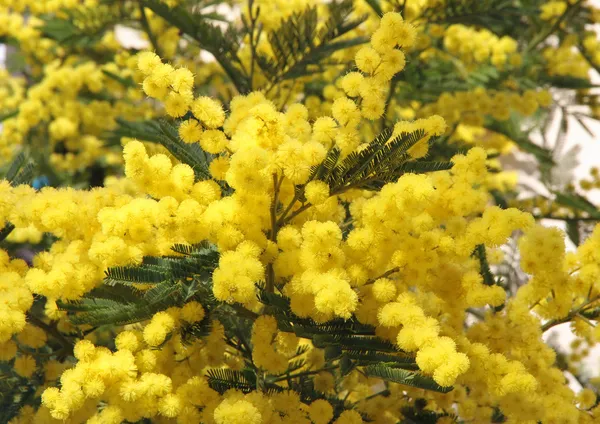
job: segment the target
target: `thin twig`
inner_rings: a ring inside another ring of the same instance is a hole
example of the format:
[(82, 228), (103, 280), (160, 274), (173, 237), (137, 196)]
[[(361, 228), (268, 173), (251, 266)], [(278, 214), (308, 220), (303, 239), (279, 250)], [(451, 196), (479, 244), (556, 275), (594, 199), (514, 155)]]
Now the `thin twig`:
[(57, 329), (55, 325), (51, 325), (47, 324), (32, 314), (28, 312), (27, 318), (30, 323), (40, 328), (53, 337), (61, 344), (63, 353), (69, 355), (73, 353), (73, 343), (68, 339)]
[(373, 283), (378, 280), (382, 278), (385, 278), (399, 271), (400, 269), (399, 267), (395, 267), (374, 278), (367, 280), (367, 281), (364, 285), (372, 284)]
[(558, 29), (563, 21), (564, 21), (572, 10), (573, 10), (583, 2), (583, 0), (579, 0), (574, 5), (569, 5), (565, 11), (554, 23), (546, 32), (542, 33), (537, 37), (527, 46), (526, 50), (528, 53), (544, 41)]
[(574, 310), (569, 313), (566, 317), (559, 319), (550, 320), (541, 327), (543, 333), (544, 332), (557, 325), (571, 321), (575, 316), (580, 316), (580, 312), (582, 312), (584, 308), (588, 306), (592, 303), (600, 299), (600, 295), (586, 301), (581, 305)]
[(331, 366), (329, 367), (325, 367), (321, 369), (318, 370), (306, 371), (295, 374), (286, 375), (272, 380), (272, 382), (276, 382), (288, 379), (298, 378), (299, 377), (317, 374), (324, 371), (329, 371), (334, 370), (338, 368), (337, 366)]
[[(270, 237), (271, 241), (275, 242), (277, 237), (278, 227), (277, 218), (277, 214), (278, 196), (281, 182), (283, 181), (283, 177), (279, 180), (275, 172), (272, 177), (273, 177), (273, 187), (274, 191), (273, 200), (270, 208), (271, 228)], [(274, 292), (274, 282), (275, 278), (272, 264), (270, 263), (267, 268), (266, 287), (266, 291), (270, 292), (270, 293)]]

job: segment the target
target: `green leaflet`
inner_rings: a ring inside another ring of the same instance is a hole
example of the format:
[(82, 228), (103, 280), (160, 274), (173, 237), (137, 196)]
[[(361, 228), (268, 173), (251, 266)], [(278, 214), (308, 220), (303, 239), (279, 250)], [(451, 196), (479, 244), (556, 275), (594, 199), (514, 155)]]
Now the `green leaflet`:
[[(140, 266), (114, 267), (107, 270), (104, 284), (94, 289), (80, 300), (69, 302), (59, 302), (59, 308), (73, 313), (70, 317), (72, 322), (76, 324), (104, 325), (109, 324), (123, 324), (137, 322), (148, 319), (155, 313), (173, 306), (181, 306), (201, 292), (204, 306), (213, 302), (208, 293), (206, 282), (218, 264), (218, 253), (214, 247), (207, 243), (202, 243), (193, 246), (178, 245), (173, 249), (188, 251), (188, 256), (146, 257)], [(182, 331), (187, 339), (205, 334), (210, 322), (203, 322), (199, 325), (184, 327)], [(146, 290), (140, 290), (132, 284), (146, 284), (152, 286)]]
[(407, 152), (413, 146), (424, 139), (425, 133), (422, 129), (411, 133), (403, 133), (391, 139), (393, 130), (389, 128), (383, 131), (363, 149), (358, 152), (353, 152), (340, 161), (340, 150), (334, 147), (330, 149), (322, 163), (311, 170), (310, 180), (318, 179), (329, 184), (332, 193), (339, 194), (351, 188), (359, 188), (373, 190), (377, 190), (387, 183), (394, 182), (402, 175), (406, 173), (423, 173), (451, 169), (453, 163), (421, 160), (413, 160)]
[(210, 23), (210, 18), (191, 11), (182, 5), (171, 8), (165, 3), (158, 0), (144, 0), (143, 5), (174, 26), (178, 28), (181, 32), (197, 42), (201, 48), (213, 54), (216, 60), (226, 73), (229, 78), (239, 92), (245, 94), (250, 91), (250, 83), (249, 78), (243, 70), (241, 61), (237, 54), (243, 36), (230, 25), (225, 33), (217, 26)]
[(596, 218), (600, 221), (600, 212), (596, 206), (591, 203), (583, 197), (573, 193), (565, 193), (555, 192), (555, 202), (562, 205), (573, 208), (582, 212), (589, 214), (592, 218)]
[(450, 392), (454, 387), (443, 387), (437, 384), (432, 378), (419, 373), (396, 368), (391, 368), (385, 365), (371, 365), (364, 368), (364, 371), (366, 375), (374, 377), (379, 377), (387, 381), (393, 382), (418, 388), (444, 393)]
[(273, 52), (273, 57), (258, 55), (256, 59), (258, 64), (270, 81), (272, 85), (278, 82), (296, 78), (316, 72), (320, 72), (324, 68), (323, 61), (336, 51), (364, 43), (369, 40), (364, 37), (357, 37), (340, 41), (341, 37), (362, 23), (366, 17), (351, 19), (352, 7), (352, 2), (348, 0), (338, 2), (332, 2), (328, 4), (328, 20), (320, 26), (317, 7), (310, 7), (300, 13), (294, 14), (282, 23), (278, 29), (268, 34), (268, 40)]

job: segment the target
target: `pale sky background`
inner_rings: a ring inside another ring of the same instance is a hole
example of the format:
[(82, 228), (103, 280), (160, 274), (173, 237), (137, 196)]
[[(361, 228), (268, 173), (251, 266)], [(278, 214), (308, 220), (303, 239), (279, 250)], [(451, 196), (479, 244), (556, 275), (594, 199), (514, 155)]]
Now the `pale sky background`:
[[(600, 167), (600, 121), (586, 120), (587, 125), (595, 135), (591, 137), (574, 119), (569, 124), (569, 131), (566, 144), (562, 152), (569, 152), (572, 147), (579, 146), (579, 152), (570, 154), (559, 162), (577, 162), (573, 174), (576, 180), (587, 178), (591, 167), (595, 166)], [(556, 337), (560, 344), (566, 349), (574, 338), (569, 328), (569, 324), (561, 324), (547, 333), (546, 337)], [(596, 376), (600, 375), (600, 345), (593, 350), (585, 365), (587, 373)], [(138, 47), (144, 41), (136, 39), (135, 32), (121, 27), (118, 34), (125, 44)], [(600, 190), (596, 190), (588, 194), (588, 198), (598, 205), (600, 204)], [(4, 65), (6, 52), (5, 46), (0, 44), (0, 66)], [(535, 179), (526, 173), (522, 173), (522, 181), (534, 183)], [(572, 388), (577, 391), (581, 388), (579, 383), (570, 378)], [(564, 228), (563, 223), (552, 221), (545, 221), (545, 225), (554, 225)], [(600, 76), (594, 72), (593, 80), (596, 84), (600, 84)], [(600, 8), (600, 0), (591, 0), (592, 4)], [(526, 155), (519, 155), (519, 158), (526, 159)], [(551, 134), (549, 139), (554, 140)], [(571, 244), (569, 248), (574, 248)]]

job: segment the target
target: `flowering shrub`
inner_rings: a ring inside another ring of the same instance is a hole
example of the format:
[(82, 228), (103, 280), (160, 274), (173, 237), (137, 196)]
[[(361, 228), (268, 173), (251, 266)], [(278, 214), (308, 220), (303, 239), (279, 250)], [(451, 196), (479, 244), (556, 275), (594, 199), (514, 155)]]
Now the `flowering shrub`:
[[(5, 178), (0, 182), (0, 374), (0, 421), (10, 423), (79, 423), (164, 422), (217, 424), (500, 423), (592, 423), (600, 421), (597, 381), (582, 372), (581, 360), (600, 339), (600, 226), (600, 211), (580, 193), (598, 187), (598, 170), (591, 170), (591, 178), (563, 188), (550, 179), (571, 117), (583, 127), (599, 113), (589, 73), (598, 70), (598, 39), (589, 30), (600, 12), (585, 1), (380, 0), (223, 2), (218, 9), (196, 0), (86, 1), (0, 1), (0, 40), (16, 48), (0, 78), (0, 150)], [(517, 152), (529, 154), (547, 193), (526, 193), (517, 184), (515, 170), (504, 164)], [(568, 322), (577, 339), (570, 354), (543, 338), (545, 331)], [(563, 114), (556, 147), (537, 143), (558, 109)], [(132, 28), (147, 48), (125, 48), (118, 39), (124, 27)], [(542, 218), (564, 221), (567, 232), (541, 224)], [(575, 377), (582, 389), (575, 390), (565, 376)], [(577, 248), (567, 251), (565, 235)]]

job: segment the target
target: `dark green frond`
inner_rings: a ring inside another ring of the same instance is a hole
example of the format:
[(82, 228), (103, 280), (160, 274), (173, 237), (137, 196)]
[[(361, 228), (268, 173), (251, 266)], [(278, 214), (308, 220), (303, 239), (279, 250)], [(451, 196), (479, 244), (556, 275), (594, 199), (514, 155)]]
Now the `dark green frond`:
[(353, 9), (351, 1), (346, 0), (339, 2), (328, 3), (328, 20), (320, 26), (317, 7), (310, 7), (300, 13), (295, 13), (282, 23), (278, 29), (268, 34), (268, 40), (273, 52), (272, 57), (258, 55), (257, 62), (272, 84), (282, 81), (301, 77), (316, 72), (321, 72), (325, 64), (321, 63), (336, 51), (364, 43), (369, 40), (363, 37), (340, 40), (340, 37), (352, 30), (362, 23), (366, 17), (355, 19), (350, 18)]
[(345, 351), (343, 355), (349, 359), (356, 362), (358, 366), (372, 365), (384, 363), (388, 366), (395, 368), (399, 368), (411, 370), (418, 370), (418, 366), (416, 364), (414, 355), (400, 354), (394, 355), (382, 353), (378, 351), (367, 351), (357, 350), (355, 351)]
[(16, 177), (18, 173), (25, 164), (27, 160), (26, 155), (21, 151), (13, 160), (9, 168), (4, 177), (5, 180), (12, 181)]
[(183, 244), (176, 244), (171, 248), (174, 252), (182, 254), (188, 256), (216, 255), (217, 253), (214, 245), (213, 245), (208, 242), (204, 241), (193, 245)]
[(21, 152), (14, 158), (9, 167), (4, 178), (11, 183), (11, 186), (15, 187), (22, 184), (29, 184), (33, 177), (33, 173), (35, 166), (33, 162), (29, 160), (29, 159), (25, 153)]
[(116, 117), (117, 127), (106, 137), (118, 143), (122, 137), (132, 138), (144, 141), (154, 142), (159, 143), (161, 133), (159, 124), (155, 120), (137, 121), (128, 121), (119, 117), (117, 119)]
[(349, 189), (357, 188), (377, 190), (387, 183), (396, 181), (401, 175), (407, 172), (428, 172), (449, 168), (450, 164), (434, 162), (412, 161), (407, 151), (420, 141), (424, 142), (425, 132), (420, 130), (409, 133), (403, 133), (392, 139), (393, 129), (386, 129), (365, 147), (360, 151), (351, 153), (339, 162), (339, 151), (335, 149), (331, 150), (321, 165), (313, 169), (314, 178), (324, 181), (330, 186), (331, 193), (339, 194)]
[(100, 41), (104, 35), (120, 18), (108, 7), (98, 6), (93, 8), (89, 7), (84, 8), (64, 9), (63, 12), (66, 16), (62, 18), (48, 16), (45, 20), (41, 30), (45, 37), (55, 40), (62, 45), (72, 47), (89, 48)]
[(418, 174), (425, 173), (447, 170), (451, 169), (453, 166), (453, 162), (446, 162), (422, 161), (419, 160), (415, 161), (408, 162), (400, 166), (396, 171), (403, 174), (406, 173), (414, 173)]
[(9, 222), (5, 224), (5, 225), (0, 231), (0, 242), (5, 240), (10, 234), (15, 227), (12, 223)]
[(34, 403), (36, 388), (35, 381), (31, 381), (27, 382), (23, 380), (7, 375), (0, 374), (0, 423), (6, 423), (13, 422), (12, 420), (16, 417), (25, 405)]
[(290, 362), (287, 371), (286, 369), (286, 373), (291, 373), (302, 368), (306, 363), (307, 362), (303, 359), (297, 359)]
[(116, 284), (112, 285), (104, 284), (95, 288), (85, 295), (89, 298), (94, 298), (107, 299), (122, 303), (132, 302), (136, 302), (142, 297), (144, 292), (130, 285)]
[(157, 15), (176, 27), (184, 34), (198, 43), (201, 48), (211, 53), (240, 93), (245, 94), (250, 91), (250, 83), (249, 78), (243, 70), (242, 63), (237, 54), (240, 47), (242, 36), (231, 26), (224, 32), (221, 28), (210, 23), (207, 17), (193, 12), (193, 8), (188, 9), (185, 5), (170, 7), (164, 2), (157, 0), (144, 0), (143, 4)]
[(537, 145), (530, 140), (528, 135), (519, 127), (519, 123), (511, 119), (511, 120), (503, 122), (491, 120), (485, 127), (490, 130), (506, 136), (513, 141), (523, 150), (534, 155), (542, 164), (553, 165), (554, 161), (551, 152), (547, 149)]
[(341, 151), (336, 147), (330, 148), (321, 164), (312, 167), (309, 179), (309, 181), (315, 180), (321, 180), (326, 181), (329, 177), (338, 163), (341, 153)]
[(437, 384), (432, 378), (419, 373), (397, 368), (393, 368), (383, 365), (371, 365), (364, 368), (364, 371), (367, 376), (374, 377), (378, 377), (388, 381), (414, 387), (438, 392), (445, 393), (452, 391), (454, 387), (443, 387)]
[(15, 187), (22, 184), (30, 184), (33, 178), (33, 172), (35, 168), (34, 164), (30, 162), (21, 168), (18, 174), (11, 180), (11, 185)]
[(165, 280), (169, 277), (167, 270), (158, 269), (154, 269), (147, 267), (124, 266), (122, 267), (114, 267), (107, 269), (105, 273), (106, 275), (105, 280), (107, 284), (115, 284), (122, 283), (120, 284), (139, 283), (158, 283)]
[(209, 386), (214, 390), (222, 394), (228, 390), (232, 389), (236, 389), (244, 393), (248, 393), (254, 389), (255, 387), (246, 377), (242, 371), (228, 369), (218, 368), (216, 369), (209, 369), (207, 372), (207, 378)]
[(313, 343), (316, 347), (323, 348), (330, 346), (339, 346), (340, 348), (355, 351), (367, 351), (390, 352), (398, 352), (398, 349), (394, 345), (389, 342), (385, 341), (373, 336), (348, 335), (328, 334), (320, 334), (312, 336)]
[(210, 333), (212, 321), (207, 315), (202, 321), (193, 323), (189, 323), (182, 326), (180, 330), (181, 338), (184, 343), (190, 343), (194, 340), (206, 336)]
[(162, 120), (158, 124), (161, 132), (158, 138), (158, 142), (164, 146), (171, 154), (181, 162), (187, 164), (192, 168), (196, 177), (196, 181), (203, 179), (210, 179), (210, 175), (208, 168), (212, 156), (204, 152), (198, 143), (188, 144), (180, 140), (177, 129), (174, 125), (166, 121)]
[(567, 193), (555, 192), (555, 202), (566, 207), (573, 208), (574, 210), (584, 212), (590, 215), (590, 217), (600, 219), (600, 210), (592, 203), (582, 196), (578, 195), (574, 193)]
[(432, 23), (461, 24), (480, 26), (485, 27), (497, 33), (504, 33), (507, 21), (512, 22), (522, 16), (525, 8), (522, 7), (518, 8), (514, 6), (514, 2), (510, 0), (446, 0), (443, 6), (438, 4), (423, 11), (421, 17)]
[(182, 288), (180, 284), (169, 281), (158, 284), (144, 293), (143, 297), (133, 303), (123, 303), (110, 301), (106, 299), (84, 299), (69, 304), (69, 310), (73, 311), (74, 307), (79, 309), (81, 312), (70, 317), (71, 321), (75, 324), (88, 324), (96, 326), (109, 324), (120, 325), (128, 324), (141, 321), (148, 319), (157, 312), (167, 309), (173, 306), (181, 306), (182, 300)]
[(4, 121), (5, 120), (10, 119), (18, 115), (19, 111), (17, 110), (13, 110), (8, 112), (2, 113), (0, 113), (0, 123)]

